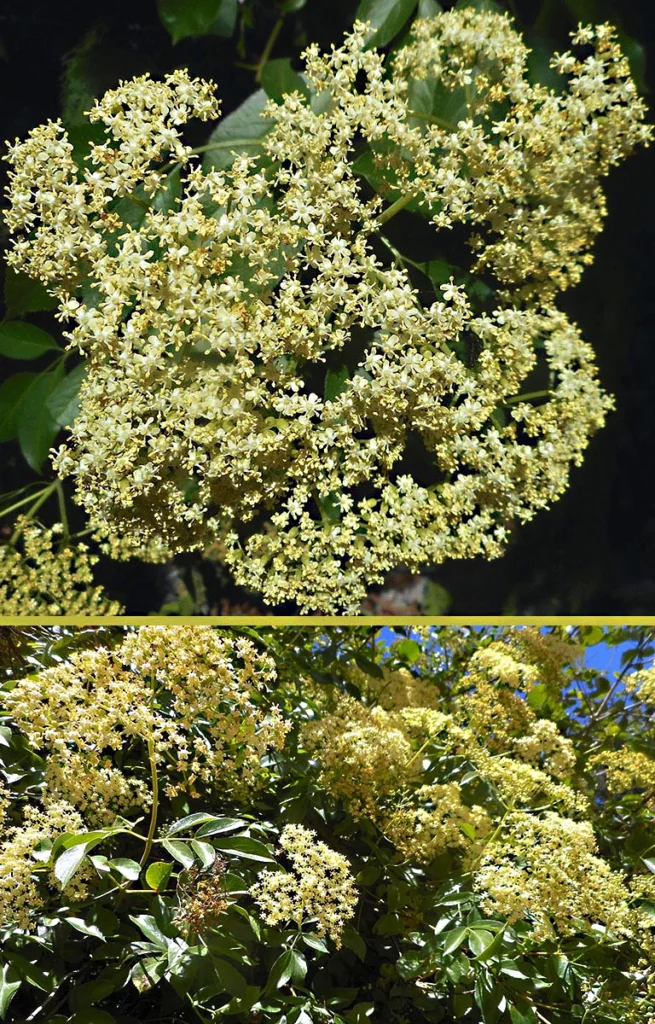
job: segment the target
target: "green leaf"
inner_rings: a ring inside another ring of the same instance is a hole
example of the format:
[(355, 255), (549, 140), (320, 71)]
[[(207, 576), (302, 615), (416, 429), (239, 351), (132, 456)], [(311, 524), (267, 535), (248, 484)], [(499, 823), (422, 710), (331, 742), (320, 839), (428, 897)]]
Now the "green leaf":
[(135, 860), (127, 858), (115, 858), (108, 862), (110, 868), (116, 871), (130, 881), (135, 881), (139, 878), (141, 870), (140, 865)]
[(350, 377), (350, 372), (347, 366), (343, 366), (338, 371), (328, 370), (326, 374), (324, 388), (324, 397), (326, 401), (332, 401), (338, 397), (338, 395), (347, 390)]
[(138, 992), (142, 993), (147, 992), (154, 988), (161, 979), (167, 969), (168, 963), (168, 957), (147, 957), (135, 964), (130, 975), (131, 980)]
[(442, 6), (435, 0), (419, 0), (417, 14), (417, 18), (430, 18), (442, 12)]
[(247, 822), (242, 819), (238, 819), (226, 817), (219, 817), (209, 816), (205, 819), (206, 823), (195, 833), (195, 838), (198, 839), (223, 833), (235, 830), (246, 826)]
[(396, 657), (407, 665), (411, 665), (415, 663), (421, 655), (421, 646), (414, 640), (405, 639), (394, 645), (393, 649)]
[(280, 13), (284, 15), (301, 10), (305, 5), (307, 0), (283, 0), (280, 9)]
[(101, 930), (94, 924), (87, 924), (83, 919), (75, 917), (67, 917), (63, 919), (77, 931), (86, 935), (104, 940), (104, 936)]
[(444, 954), (449, 954), (458, 949), (468, 935), (469, 930), (466, 926), (462, 926), (444, 933), (444, 942), (442, 949)]
[(320, 936), (309, 933), (303, 933), (302, 935), (303, 943), (310, 948), (320, 952), (328, 952), (328, 947), (325, 942)]
[(23, 360), (30, 360), (38, 358), (45, 353), (52, 350), (61, 351), (60, 347), (48, 333), (31, 324), (20, 321), (12, 321), (0, 325), (0, 354), (9, 358)]
[(530, 1006), (526, 1000), (524, 1005), (520, 1007), (511, 1002), (508, 1006), (510, 1017), (512, 1024), (536, 1024), (537, 1019), (534, 1009)]
[(212, 866), (216, 858), (216, 852), (213, 846), (208, 843), (196, 840), (191, 840), (190, 844), (193, 851), (202, 863), (204, 868), (208, 868)]
[(417, 0), (361, 0), (355, 16), (357, 20), (371, 23), (372, 32), (368, 39), (368, 46), (382, 47), (391, 41), (404, 26), (417, 6)]
[(295, 949), (290, 951), (292, 956), (292, 970), (291, 979), (294, 984), (301, 984), (305, 979), (307, 972), (307, 963), (303, 955)]
[(372, 677), (380, 680), (384, 680), (384, 674), (380, 665), (368, 658), (359, 652), (354, 653), (354, 660), (358, 667), (365, 673)]
[(212, 955), (212, 968), (221, 984), (224, 992), (239, 998), (244, 995), (247, 987), (247, 982), (243, 975), (231, 964), (227, 961)]
[(67, 885), (79, 869), (89, 849), (91, 844), (86, 842), (82, 842), (63, 851), (56, 860), (54, 866), (54, 873), (63, 888)]
[(139, 929), (146, 938), (161, 949), (168, 950), (170, 941), (161, 931), (155, 919), (152, 915), (144, 915), (136, 916), (130, 915), (130, 919)]
[(6, 441), (13, 440), (17, 435), (19, 418), (26, 393), (38, 375), (33, 373), (21, 373), (10, 376), (0, 387), (0, 441)]
[(74, 1014), (68, 1020), (69, 1024), (116, 1024), (116, 1018), (105, 1011), (95, 1007), (91, 1007)]
[(15, 974), (15, 968), (8, 964), (5, 964), (0, 975), (0, 1020), (5, 1020), (8, 1008), (12, 1000), (22, 983), (20, 979), (16, 981), (9, 981), (8, 978), (9, 973)]
[(216, 35), (227, 38), (233, 35), (236, 25), (238, 13), (239, 0), (222, 0), (219, 6), (218, 12), (214, 20), (207, 31), (207, 34)]
[(351, 924), (344, 929), (342, 937), (342, 942), (345, 947), (349, 949), (363, 962), (365, 961), (367, 949), (365, 942), (361, 936)]
[(261, 83), (268, 97), (280, 102), (284, 96), (296, 91), (308, 98), (311, 93), (305, 80), (293, 69), (290, 58), (281, 58), (268, 61), (261, 72)]
[[(167, 835), (171, 836), (194, 826), (200, 824), (214, 820), (218, 820), (211, 813), (205, 812), (195, 812), (180, 819), (168, 828)], [(235, 819), (222, 819), (225, 820), (237, 820)]]
[(215, 34), (227, 36), (231, 35), (235, 26), (238, 8), (238, 0), (158, 0), (158, 11), (160, 20), (169, 33), (174, 44), (187, 37)]
[(32, 469), (39, 473), (44, 461), (60, 428), (47, 406), (48, 399), (61, 380), (64, 372), (63, 364), (59, 364), (53, 371), (38, 375), (24, 392), (18, 423), (18, 438), (22, 454)]
[(284, 986), (291, 980), (294, 969), (294, 965), (293, 950), (285, 950), (274, 963), (270, 971), (265, 991), (272, 992)]
[(498, 1024), (502, 1016), (501, 1001), (504, 997), (501, 989), (496, 987), (493, 977), (481, 973), (476, 979), (474, 987), (474, 998), (481, 1011), (484, 1024)]
[(264, 90), (259, 89), (249, 97), (235, 110), (223, 118), (211, 134), (208, 143), (209, 148), (205, 154), (203, 164), (206, 170), (229, 168), (233, 164), (236, 154), (254, 155), (262, 151), (264, 138), (272, 126), (273, 122), (261, 116), (268, 98)]
[(151, 888), (157, 891), (164, 890), (172, 871), (173, 865), (169, 862), (157, 861), (149, 865), (145, 874), (145, 880), (147, 885)]
[(61, 427), (70, 427), (79, 411), (79, 392), (86, 373), (86, 361), (76, 367), (62, 379), (60, 383), (55, 387), (47, 401), (47, 407), (53, 418)]
[(469, 947), (476, 957), (481, 956), (494, 939), (493, 933), (485, 930), (472, 930), (469, 935), (468, 939)]
[[(493, 936), (491, 941), (487, 943), (477, 955), (475, 959), (485, 962), (495, 956), (501, 951), (504, 941), (504, 927)], [(471, 934), (486, 936), (492, 934), (486, 931), (476, 931)], [(470, 941), (471, 949), (474, 948)]]
[(48, 294), (44, 285), (38, 280), (33, 279), (26, 274), (16, 271), (11, 267), (7, 267), (4, 288), (4, 297), (8, 318), (22, 316), (27, 313), (50, 310), (57, 306), (57, 298)]
[(451, 595), (445, 588), (435, 581), (428, 579), (425, 589), (423, 600), (421, 606), (422, 613), (428, 615), (443, 615), (447, 612), (452, 600)]
[(275, 859), (271, 855), (265, 844), (257, 840), (247, 837), (235, 837), (222, 839), (214, 842), (214, 846), (223, 852), (233, 853), (240, 858), (269, 863), (275, 863)]
[(535, 710), (540, 710), (546, 703), (548, 699), (548, 692), (546, 687), (543, 683), (538, 683), (531, 687), (527, 697), (527, 702), (530, 707)]
[(186, 842), (179, 840), (172, 840), (166, 839), (161, 842), (163, 847), (172, 857), (188, 869), (193, 865), (195, 858), (190, 847)]
[(643, 862), (651, 873), (655, 874), (655, 859), (649, 858), (642, 858)]

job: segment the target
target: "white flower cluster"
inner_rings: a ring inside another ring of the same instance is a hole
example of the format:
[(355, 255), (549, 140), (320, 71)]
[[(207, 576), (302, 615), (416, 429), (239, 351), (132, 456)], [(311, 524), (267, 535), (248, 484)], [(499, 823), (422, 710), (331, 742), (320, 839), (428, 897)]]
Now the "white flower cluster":
[[(54, 463), (59, 475), (74, 477), (78, 499), (114, 557), (164, 558), (175, 552), (212, 549), (231, 566), (237, 582), (262, 593), (268, 603), (294, 599), (303, 610), (355, 611), (370, 586), (401, 562), (414, 570), (449, 558), (500, 556), (513, 523), (526, 521), (560, 495), (611, 404), (597, 381), (592, 350), (552, 301), (555, 293), (578, 278), (604, 210), (599, 178), (650, 134), (625, 61), (607, 25), (577, 36), (595, 47), (593, 59), (556, 58), (570, 85), (561, 97), (526, 81), (524, 45), (506, 17), (464, 9), (416, 23), (412, 41), (390, 62), (365, 47), (368, 29), (361, 24), (327, 57), (312, 46), (306, 52), (306, 76), (315, 101), (293, 93), (263, 112), (275, 124), (264, 140), (264, 162), (240, 155), (228, 171), (189, 169), (176, 199), (171, 186), (191, 158), (176, 129), (191, 116), (216, 116), (210, 85), (177, 72), (159, 85), (144, 77), (106, 94), (90, 114), (106, 126), (107, 139), (78, 170), (62, 126), (50, 123), (11, 148), (8, 225), (17, 235), (9, 262), (46, 282), (60, 297), (62, 318), (75, 322), (67, 337), (89, 357), (79, 414)], [(383, 224), (415, 200), (441, 230), (461, 221), (472, 224), (478, 270), (491, 269), (499, 284), (497, 309), (475, 314), (463, 285), (451, 280), (424, 306), (401, 260), (388, 265), (377, 256)], [(362, 138), (369, 144), (393, 203), (368, 197), (354, 159)], [(429, 90), (464, 96), (464, 116), (447, 126), (425, 111)], [(432, 483), (420, 482), (403, 465), (411, 439), (418, 437), (431, 463)], [(520, 395), (527, 376), (540, 367), (550, 383), (540, 405)], [(168, 174), (151, 166), (169, 151), (177, 161)], [(473, 361), (460, 356), (468, 338), (477, 354)], [(340, 387), (323, 389), (328, 370)]]

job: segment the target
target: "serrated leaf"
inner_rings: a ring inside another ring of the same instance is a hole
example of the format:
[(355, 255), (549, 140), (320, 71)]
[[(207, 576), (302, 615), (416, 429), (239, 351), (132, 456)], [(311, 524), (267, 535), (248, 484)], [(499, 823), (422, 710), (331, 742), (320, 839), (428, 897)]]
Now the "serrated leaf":
[[(208, 812), (195, 812), (180, 819), (168, 828), (167, 835), (171, 836), (175, 834), (197, 825), (202, 824), (211, 820), (217, 820), (214, 815)], [(235, 819), (223, 819), (226, 820), (237, 820)]]
[(18, 439), (23, 456), (32, 469), (39, 473), (44, 461), (60, 428), (47, 406), (48, 399), (61, 380), (64, 372), (63, 364), (59, 364), (53, 371), (38, 375), (24, 392), (18, 419)]
[(57, 297), (49, 295), (41, 281), (33, 279), (24, 273), (15, 271), (12, 267), (7, 266), (4, 289), (4, 298), (8, 317), (22, 316), (27, 313), (51, 310), (57, 306)]
[(81, 865), (87, 851), (86, 844), (82, 843), (64, 851), (57, 859), (54, 866), (54, 873), (63, 889), (73, 877)]
[(217, 957), (212, 957), (212, 967), (225, 991), (231, 996), (240, 997), (245, 993), (247, 986), (247, 982), (243, 975), (231, 964), (227, 961)]
[(146, 938), (161, 949), (167, 951), (170, 941), (161, 931), (155, 919), (152, 915), (142, 915), (136, 916), (130, 915), (130, 919), (139, 929)]
[(17, 436), (19, 418), (26, 393), (38, 375), (33, 373), (19, 373), (11, 376), (0, 385), (0, 442), (12, 440)]
[(444, 933), (444, 942), (442, 948), (444, 954), (449, 954), (457, 950), (464, 941), (468, 934), (468, 927), (462, 926)]
[(484, 930), (471, 930), (468, 939), (469, 947), (476, 957), (481, 956), (494, 940), (494, 936), (491, 932)]
[(94, 924), (89, 924), (81, 918), (73, 917), (67, 917), (63, 919), (80, 933), (104, 940), (104, 936), (101, 930)]
[(125, 878), (131, 881), (135, 881), (139, 878), (141, 870), (139, 863), (132, 859), (128, 858), (115, 858), (108, 862), (110, 868), (116, 871)]
[(370, 22), (372, 30), (367, 42), (367, 46), (383, 47), (394, 38), (407, 22), (417, 6), (418, 0), (361, 0), (355, 16), (357, 21)]
[(190, 840), (190, 846), (195, 854), (201, 862), (204, 868), (208, 868), (212, 866), (216, 858), (216, 852), (213, 846), (208, 843), (196, 840)]
[(130, 976), (131, 980), (137, 991), (141, 993), (149, 991), (156, 986), (163, 976), (167, 968), (168, 963), (167, 958), (155, 957), (147, 957), (135, 964), (131, 971)]
[(205, 154), (203, 164), (206, 170), (225, 169), (232, 165), (237, 154), (255, 155), (261, 151), (264, 137), (272, 127), (273, 122), (260, 116), (268, 100), (265, 90), (259, 89), (249, 97), (235, 110), (223, 118), (211, 134), (208, 143), (209, 148)]
[(163, 847), (170, 855), (187, 869), (192, 866), (195, 860), (194, 854), (189, 846), (186, 842), (179, 840), (172, 840), (166, 839), (161, 842)]
[(342, 936), (342, 944), (356, 955), (360, 961), (364, 962), (366, 957), (367, 947), (361, 935), (350, 925), (344, 929)]
[(317, 935), (309, 933), (303, 933), (302, 937), (304, 944), (310, 948), (320, 952), (328, 952), (328, 948), (323, 938)]
[(60, 383), (54, 388), (47, 401), (47, 407), (56, 423), (62, 427), (70, 427), (79, 411), (79, 392), (86, 373), (86, 363), (82, 362), (62, 379)]
[(243, 859), (248, 859), (260, 862), (275, 863), (275, 859), (271, 855), (266, 846), (260, 841), (247, 837), (235, 837), (225, 839), (215, 840), (214, 844), (215, 848), (224, 852), (232, 853)]
[(520, 1008), (516, 1004), (509, 1003), (508, 1008), (512, 1024), (536, 1024), (537, 1019), (534, 1010), (526, 1002), (526, 1005)]
[(268, 61), (262, 70), (261, 77), (261, 84), (268, 97), (280, 102), (284, 96), (295, 91), (306, 97), (310, 96), (310, 90), (305, 80), (293, 69), (290, 58), (281, 58)]
[(238, 9), (237, 0), (158, 0), (158, 11), (161, 22), (169, 33), (174, 44), (187, 37), (200, 36), (207, 34), (231, 35), (234, 29)]
[(173, 865), (169, 862), (157, 861), (149, 865), (145, 874), (145, 880), (147, 885), (151, 888), (157, 891), (164, 890), (171, 874)]
[(274, 963), (270, 971), (265, 991), (272, 992), (286, 985), (291, 979), (294, 968), (293, 950), (285, 950), (277, 959)]
[(38, 358), (49, 351), (61, 351), (60, 347), (48, 333), (31, 324), (20, 321), (11, 321), (0, 325), (0, 354), (12, 359), (25, 360), (30, 360)]
[(337, 370), (328, 370), (326, 374), (324, 388), (324, 397), (326, 401), (332, 401), (338, 397), (338, 395), (347, 390), (350, 377), (349, 369), (346, 365)]
[(0, 1020), (5, 1020), (8, 1008), (11, 1002), (22, 983), (20, 979), (19, 980), (9, 981), (8, 977), (10, 973), (15, 974), (15, 969), (8, 964), (4, 964), (0, 976)]
[(245, 827), (247, 824), (246, 820), (226, 817), (222, 817), (208, 816), (201, 828), (195, 833), (195, 838), (200, 839), (209, 836), (217, 835)]

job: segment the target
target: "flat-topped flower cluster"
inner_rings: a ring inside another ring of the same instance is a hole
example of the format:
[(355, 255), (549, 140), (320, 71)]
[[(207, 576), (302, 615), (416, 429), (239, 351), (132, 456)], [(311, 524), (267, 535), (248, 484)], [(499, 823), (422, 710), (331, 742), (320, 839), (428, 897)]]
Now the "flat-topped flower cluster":
[[(371, 585), (398, 563), (415, 569), (452, 558), (501, 555), (513, 524), (526, 521), (559, 496), (612, 403), (596, 379), (593, 351), (553, 301), (556, 293), (579, 279), (606, 210), (600, 179), (650, 134), (628, 65), (609, 26), (578, 30), (573, 43), (593, 47), (593, 56), (559, 55), (552, 62), (567, 83), (561, 95), (526, 79), (527, 50), (507, 16), (464, 9), (415, 22), (410, 42), (389, 60), (366, 46), (367, 26), (360, 24), (327, 56), (311, 45), (305, 54), (309, 98), (295, 92), (265, 106), (272, 128), (262, 141), (262, 157), (238, 155), (228, 170), (200, 169), (181, 140), (180, 129), (189, 118), (219, 115), (211, 84), (177, 71), (160, 83), (143, 76), (105, 94), (88, 116), (105, 127), (106, 140), (79, 161), (61, 123), (50, 122), (11, 147), (8, 225), (15, 235), (9, 264), (43, 280), (58, 297), (69, 343), (88, 357), (79, 415), (53, 461), (59, 475), (72, 477), (91, 524), (113, 557), (161, 560), (176, 552), (214, 548), (232, 569), (237, 582), (262, 593), (268, 603), (293, 599), (303, 610), (355, 610)], [(444, 232), (460, 222), (472, 226), (473, 272), (489, 272), (496, 282), (495, 307), (476, 312), (462, 282), (443, 283), (431, 304), (423, 305), (401, 258), (383, 262), (385, 221), (411, 203)], [(354, 160), (364, 141), (370, 148), (388, 204), (364, 184)], [(403, 457), (416, 436), (427, 454), (431, 484), (407, 469)], [(461, 116), (451, 124), (430, 112), (436, 94), (463, 98)], [(539, 367), (549, 382), (542, 400), (520, 397), (525, 379)], [(337, 389), (323, 389), (328, 370), (340, 380)], [(461, 356), (462, 344), (478, 354), (471, 360)]]

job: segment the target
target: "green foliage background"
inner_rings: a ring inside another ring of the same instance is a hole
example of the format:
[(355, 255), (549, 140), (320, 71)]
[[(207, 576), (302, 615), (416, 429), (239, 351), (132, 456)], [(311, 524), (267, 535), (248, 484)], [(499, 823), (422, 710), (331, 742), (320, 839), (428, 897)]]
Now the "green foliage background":
[[(426, 570), (432, 584), (422, 611), (474, 614), (571, 613), (637, 614), (655, 605), (655, 509), (648, 453), (655, 441), (652, 401), (655, 379), (651, 349), (655, 216), (652, 198), (653, 150), (638, 154), (608, 179), (609, 220), (596, 246), (596, 261), (577, 288), (563, 295), (562, 304), (597, 351), (603, 385), (617, 397), (617, 411), (592, 444), (583, 467), (574, 472), (570, 489), (554, 508), (518, 530), (506, 556), (491, 564), (478, 559)], [(298, 84), (298, 55), (309, 41), (325, 47), (340, 40), (357, 14), (374, 20), (378, 45), (394, 46), (415, 13), (428, 15), (438, 8), (432, 0), (244, 0), (150, 0), (136, 6), (123, 0), (104, 6), (73, 1), (54, 6), (42, 0), (26, 4), (8, 0), (0, 17), (0, 75), (4, 138), (23, 136), (36, 124), (61, 115), (73, 139), (82, 146), (90, 130), (82, 115), (93, 99), (122, 79), (148, 71), (158, 76), (179, 66), (216, 81), (224, 116), (239, 107), (258, 87), (273, 98)], [(12, 519), (51, 476), (46, 452), (75, 413), (75, 397), (83, 372), (74, 355), (62, 352), (59, 327), (51, 314), (52, 301), (40, 286), (8, 271), (4, 284), (5, 318), (0, 327), (0, 439), (3, 457), (0, 509), (8, 536)], [(619, 26), (638, 84), (648, 97), (652, 69), (645, 58), (653, 33), (653, 9), (637, 0), (474, 0), (480, 4), (510, 11), (533, 49), (532, 68), (535, 77), (548, 77), (547, 56), (567, 46), (567, 33), (580, 21), (610, 20)], [(236, 609), (263, 610), (256, 597), (237, 590), (218, 568), (182, 557), (173, 569), (103, 564), (98, 578), (135, 615), (159, 609), (187, 613)], [(214, 142), (259, 131), (259, 98), (219, 129)], [(407, 213), (390, 226), (420, 247), (420, 224)], [(49, 523), (60, 515), (61, 491), (51, 491), (40, 514)], [(206, 129), (200, 123), (188, 134), (192, 145), (206, 143)], [(68, 499), (65, 505), (74, 530), (85, 525)], [(210, 161), (220, 165), (221, 151), (214, 149)]]
[[(321, 707), (321, 694), (333, 690), (360, 696), (345, 668), (355, 665), (367, 676), (380, 677), (382, 665), (409, 670), (437, 688), (446, 711), (471, 654), (503, 634), (501, 629), (433, 627), (430, 639), (417, 642), (410, 630), (382, 631), (366, 627), (236, 628), (219, 630), (227, 636), (245, 635), (275, 660), (278, 680), (262, 700), (274, 700), (293, 724), (284, 749), (267, 761), (267, 783), (250, 804), (233, 804), (208, 790), (193, 801), (182, 795), (161, 800), (158, 813), (159, 843), (143, 866), (136, 863), (144, 847), (128, 833), (147, 831), (147, 821), (117, 819), (113, 827), (60, 838), (40, 855), (63, 881), (93, 856), (103, 879), (92, 897), (74, 903), (52, 894), (40, 913), (39, 931), (0, 930), (0, 1020), (57, 1024), (177, 1024), (224, 1021), (240, 1024), (409, 1024), (468, 1021), (472, 1024), (606, 1024), (629, 1021), (645, 1024), (655, 1007), (634, 1003), (636, 1016), (628, 1016), (621, 1001), (632, 996), (629, 976), (641, 954), (628, 939), (602, 943), (600, 932), (584, 931), (565, 939), (532, 941), (525, 923), (509, 924), (482, 915), (467, 877), (460, 875), (448, 851), (422, 867), (402, 858), (369, 820), (354, 818), (316, 783), (316, 768), (299, 742), (298, 725)], [(592, 821), (602, 856), (623, 873), (655, 871), (655, 818), (640, 787), (610, 799), (601, 774), (588, 766), (590, 754), (619, 748), (648, 749), (649, 711), (623, 689), (624, 676), (654, 660), (653, 630), (631, 627), (577, 627), (568, 633), (581, 646), (594, 649), (586, 667), (566, 667), (557, 686), (533, 685), (527, 700), (539, 717), (554, 721), (575, 746), (574, 788), (593, 797)], [(290, 821), (316, 830), (320, 839), (349, 858), (359, 891), (359, 905), (339, 950), (306, 927), (303, 932), (264, 925), (246, 891), (261, 870), (275, 863), (277, 836)], [(45, 764), (2, 712), (2, 694), (26, 673), (56, 664), (76, 650), (115, 645), (124, 633), (123, 628), (40, 628), (26, 630), (2, 628), (0, 637), (0, 775), (9, 781), (16, 803), (37, 797)], [(207, 865), (213, 850), (229, 864), (225, 882), (231, 905), (200, 938), (181, 934), (175, 923), (175, 881), (191, 864)], [(448, 771), (479, 798), (464, 755), (444, 765), (430, 746), (423, 753), (438, 775)], [(604, 998), (583, 1004), (585, 984), (600, 979)], [(135, 754), (115, 753), (121, 767), (147, 775), (147, 766), (123, 760)], [(429, 668), (420, 659), (424, 650), (433, 651)]]

